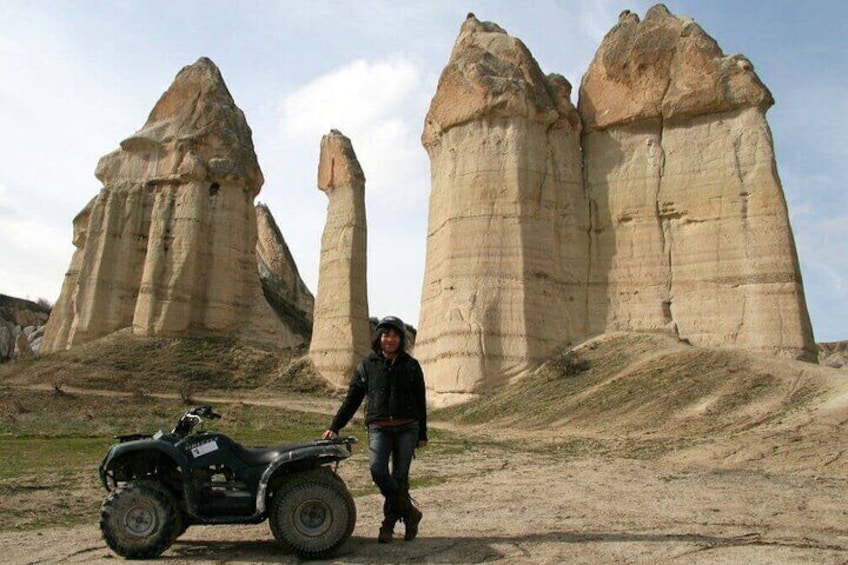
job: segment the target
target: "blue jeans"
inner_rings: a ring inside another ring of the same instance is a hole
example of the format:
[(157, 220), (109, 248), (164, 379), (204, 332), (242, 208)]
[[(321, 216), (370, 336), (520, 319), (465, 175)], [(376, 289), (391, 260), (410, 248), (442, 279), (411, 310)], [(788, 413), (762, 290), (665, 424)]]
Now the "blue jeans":
[[(395, 426), (388, 426), (372, 424), (368, 426), (369, 454), (371, 475), (374, 482), (385, 497), (389, 497), (401, 491), (409, 488), (409, 472), (417, 443), (419, 426), (417, 422)], [(388, 467), (391, 457), (391, 473)]]

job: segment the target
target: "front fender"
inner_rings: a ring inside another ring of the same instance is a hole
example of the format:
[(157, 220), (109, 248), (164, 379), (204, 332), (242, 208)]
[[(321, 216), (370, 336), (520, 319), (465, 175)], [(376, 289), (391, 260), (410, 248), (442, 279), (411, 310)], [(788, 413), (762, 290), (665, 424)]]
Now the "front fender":
[[(291, 469), (299, 469), (305, 467), (316, 467), (324, 464), (349, 458), (352, 454), (353, 437), (348, 440), (323, 440), (285, 452), (267, 467), (260, 479), (256, 495), (256, 515), (262, 514), (266, 511), (267, 491), (269, 484), (274, 477)], [(308, 462), (308, 466), (303, 464)]]
[(118, 474), (122, 465), (131, 465), (137, 470), (143, 468), (145, 464), (151, 463), (159, 457), (164, 456), (172, 461), (179, 469), (184, 477), (188, 477), (188, 462), (183, 454), (171, 444), (166, 442), (147, 438), (124, 442), (111, 446), (99, 467), (99, 475), (102, 483), (107, 490), (113, 490), (118, 482), (122, 477)]

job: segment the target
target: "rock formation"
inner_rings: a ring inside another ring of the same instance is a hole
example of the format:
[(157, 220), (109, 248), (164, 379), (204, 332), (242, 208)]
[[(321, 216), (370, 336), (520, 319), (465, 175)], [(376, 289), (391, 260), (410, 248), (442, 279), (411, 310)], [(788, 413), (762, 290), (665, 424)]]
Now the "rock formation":
[(267, 206), (260, 204), (256, 206), (257, 238), (256, 252), (260, 278), (265, 298), (285, 324), (308, 341), (311, 335), (314, 304), (314, 297), (301, 278), (295, 262), (279, 228)]
[(570, 85), (559, 75), (544, 76), (526, 47), (494, 24), (469, 16), (463, 25), (426, 117), (422, 141), (431, 159), (431, 188), (426, 262), (416, 354), (423, 366), (435, 405), (465, 400), (524, 375), (561, 345), (611, 330), (669, 330), (697, 345), (732, 347), (811, 360), (815, 351), (795, 250), (765, 114), (773, 99), (743, 56), (725, 57), (715, 42), (691, 21), (675, 17), (660, 4), (649, 11), (643, 23), (627, 11), (605, 39), (582, 82), (578, 114), (570, 103)]
[(500, 385), (536, 366), (558, 345), (585, 334), (585, 283), (587, 276), (585, 254), (588, 244), (588, 212), (583, 192), (579, 138), (581, 123), (570, 100), (571, 86), (561, 75), (545, 76), (525, 46), (493, 23), (482, 23), (470, 14), (461, 30), (428, 112), (422, 140), (431, 160), (431, 189), (427, 239), (427, 253), (416, 352), (431, 386), (443, 400), (453, 402)]
[(844, 369), (848, 372), (848, 341), (821, 343), (817, 344), (819, 364), (829, 367)]
[(367, 233), (365, 210), (365, 178), (349, 139), (338, 131), (333, 130), (321, 139), (318, 173), (318, 188), (327, 194), (329, 200), (326, 223), (322, 237), (318, 289), (315, 301), (313, 330), (309, 354), (316, 370), (335, 386), (343, 386), (347, 384), (357, 363), (370, 353), (370, 334), (366, 277)]
[(292, 346), (304, 341), (278, 320), (263, 297), (257, 268), (255, 199), (264, 180), (252, 145), (252, 133), (241, 110), (237, 108), (215, 64), (203, 57), (194, 64), (183, 68), (152, 110), (143, 128), (120, 144), (121, 148), (100, 159), (95, 174), (105, 186), (74, 220), (74, 243), (77, 248), (42, 343), (42, 352), (66, 349), (129, 326), (139, 335), (183, 335), (193, 333), (222, 333), (246, 337), (255, 342), (282, 347)]
[(39, 352), (46, 322), (52, 309), (47, 302), (42, 300), (35, 302), (28, 300), (0, 294), (0, 364), (15, 358)]
[(586, 186), (592, 212), (589, 332), (593, 334), (609, 330), (670, 328), (695, 345), (731, 347), (813, 361), (816, 352), (784, 197), (776, 169), (771, 134), (764, 115), (774, 100), (743, 56), (725, 56), (715, 41), (691, 20), (675, 17), (661, 4), (648, 11), (644, 21), (627, 11), (605, 38), (582, 82), (578, 109), (583, 119)]

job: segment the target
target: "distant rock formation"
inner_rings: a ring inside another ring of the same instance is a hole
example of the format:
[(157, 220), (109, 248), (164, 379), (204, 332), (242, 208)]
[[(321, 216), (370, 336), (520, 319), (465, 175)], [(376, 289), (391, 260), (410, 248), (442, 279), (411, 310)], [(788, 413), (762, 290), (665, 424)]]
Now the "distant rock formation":
[(264, 180), (252, 144), (252, 134), (241, 110), (237, 108), (215, 64), (203, 57), (194, 64), (183, 68), (152, 110), (143, 128), (121, 143), (121, 148), (101, 159), (95, 172), (104, 187), (74, 220), (74, 243), (77, 248), (42, 343), (42, 352), (62, 350), (131, 326), (137, 335), (173, 335), (225, 333), (268, 345), (291, 347), (304, 341), (280, 321), (263, 297), (257, 266), (257, 222), (253, 202)]
[(544, 76), (526, 46), (494, 24), (481, 22), (469, 14), (455, 44), (427, 116), (422, 140), (431, 160), (431, 183), (427, 252), (419, 326), (415, 352), (424, 365), (430, 387), (453, 402), (497, 386), (535, 367), (558, 345), (585, 333), (585, 282), (587, 277), (588, 213), (582, 189), (579, 118), (570, 100), (571, 86), (561, 75)]
[(257, 238), (256, 252), (260, 278), (264, 297), (276, 312), (286, 326), (291, 328), (308, 342), (311, 336), (314, 304), (314, 297), (301, 278), (293, 257), (274, 218), (266, 205), (260, 204), (256, 206)]
[(817, 344), (818, 352), (818, 359), (820, 364), (825, 366), (848, 370), (848, 341), (821, 343)]
[(496, 25), (469, 15), (460, 32), (426, 118), (422, 140), (431, 160), (431, 188), (426, 263), (416, 355), (422, 364), (436, 404), (449, 404), (467, 399), (524, 375), (559, 346), (611, 330), (669, 330), (697, 345), (732, 347), (813, 361), (815, 352), (793, 239), (764, 114), (773, 101), (744, 56), (725, 57), (715, 42), (693, 22), (673, 16), (660, 4), (649, 11), (644, 22), (627, 11), (605, 39), (582, 82), (578, 114), (570, 102), (571, 87), (563, 77), (543, 74), (525, 46)]
[(367, 229), (365, 211), (365, 177), (355, 154), (350, 140), (337, 130), (331, 130), (321, 141), (318, 171), (318, 188), (327, 194), (329, 200), (325, 227), (322, 237), (318, 289), (315, 301), (313, 329), (309, 355), (316, 370), (335, 386), (347, 385), (357, 363), (370, 353), (370, 333), (366, 275), (367, 243)]
[(43, 300), (35, 302), (6, 295), (0, 293), (0, 364), (18, 357), (25, 356), (39, 351), (46, 323), (50, 314), (51, 308), (47, 302)]

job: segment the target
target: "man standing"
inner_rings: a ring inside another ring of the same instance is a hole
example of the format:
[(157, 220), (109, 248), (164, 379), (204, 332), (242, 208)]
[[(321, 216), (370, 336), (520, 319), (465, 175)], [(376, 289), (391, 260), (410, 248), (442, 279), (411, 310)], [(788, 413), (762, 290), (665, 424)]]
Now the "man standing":
[(324, 439), (334, 437), (349, 422), (359, 407), (363, 399), (367, 397), (365, 420), (368, 430), (370, 469), (372, 479), (384, 497), (384, 519), (377, 538), (380, 543), (387, 543), (392, 540), (394, 525), (401, 519), (405, 525), (404, 540), (409, 541), (416, 537), (422, 513), (412, 502), (409, 492), (409, 473), (415, 449), (428, 444), (425, 388), (423, 374), (419, 363), (405, 351), (405, 331), (403, 322), (398, 317), (388, 316), (379, 321), (372, 348), (374, 353), (358, 365), (351, 380), (347, 394), (330, 426), (323, 434)]

